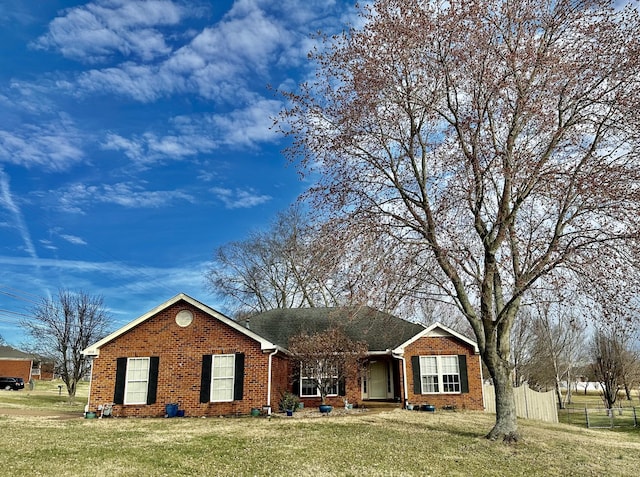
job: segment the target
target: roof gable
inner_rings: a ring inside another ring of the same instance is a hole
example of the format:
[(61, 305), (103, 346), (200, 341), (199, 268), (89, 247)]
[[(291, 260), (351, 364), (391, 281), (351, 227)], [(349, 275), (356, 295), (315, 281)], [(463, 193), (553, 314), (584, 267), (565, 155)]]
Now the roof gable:
[(422, 325), (412, 323), (387, 313), (379, 311), (367, 306), (329, 307), (299, 308), (275, 309), (249, 317), (244, 323), (248, 328), (283, 348), (287, 348), (290, 338), (302, 332), (306, 332), (311, 334), (324, 331), (333, 326), (340, 326), (353, 341), (365, 341), (368, 345), (370, 352), (379, 351), (388, 351), (400, 345), (425, 329)]
[(128, 332), (130, 330), (150, 319), (165, 309), (182, 300), (200, 310), (213, 318), (218, 320), (242, 334), (260, 343), (262, 350), (277, 349), (276, 345), (248, 329), (242, 326), (235, 321), (214, 309), (202, 303), (183, 293), (181, 293), (151, 310), (105, 337), (82, 351), (82, 354), (86, 356), (98, 356), (100, 348)]
[(453, 330), (438, 322), (436, 322), (423, 330), (423, 331), (417, 334), (406, 341), (393, 350), (394, 353), (403, 354), (406, 347), (419, 339), (426, 337), (451, 337), (472, 347), (475, 354), (479, 354), (479, 349), (477, 343), (471, 339)]

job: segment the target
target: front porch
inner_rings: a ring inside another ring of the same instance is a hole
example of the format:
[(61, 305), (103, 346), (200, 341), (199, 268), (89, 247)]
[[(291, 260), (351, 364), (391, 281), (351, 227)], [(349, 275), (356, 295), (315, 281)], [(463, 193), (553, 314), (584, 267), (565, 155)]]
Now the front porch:
[(361, 381), (361, 398), (365, 406), (370, 407), (387, 403), (401, 405), (402, 401), (403, 389), (401, 383), (402, 372), (401, 361), (385, 354), (380, 356), (370, 357), (364, 365)]

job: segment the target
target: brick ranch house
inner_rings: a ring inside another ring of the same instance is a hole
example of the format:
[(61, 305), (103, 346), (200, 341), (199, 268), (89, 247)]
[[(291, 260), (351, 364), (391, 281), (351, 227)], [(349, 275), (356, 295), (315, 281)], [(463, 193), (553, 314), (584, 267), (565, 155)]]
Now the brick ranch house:
[(34, 366), (34, 360), (33, 356), (29, 354), (8, 346), (0, 346), (0, 376), (13, 377), (20, 377), (26, 384), (32, 377), (32, 370)]
[(87, 411), (95, 412), (106, 404), (113, 404), (112, 416), (164, 417), (166, 404), (176, 403), (186, 416), (248, 415), (253, 409), (277, 410), (281, 394), (286, 391), (298, 394), (306, 407), (320, 404), (318, 392), (302, 377), (293, 375), (287, 349), (288, 338), (302, 331), (313, 333), (338, 325), (353, 339), (367, 341), (370, 350), (361, 372), (353, 372), (345, 383), (336, 383), (333, 394), (327, 399), (330, 404), (342, 406), (345, 399), (357, 406), (373, 401), (424, 404), (483, 410), (481, 363), (477, 345), (470, 339), (440, 324), (424, 327), (367, 307), (280, 309), (253, 316), (241, 323), (184, 294), (179, 294), (84, 350), (83, 354), (93, 360)]

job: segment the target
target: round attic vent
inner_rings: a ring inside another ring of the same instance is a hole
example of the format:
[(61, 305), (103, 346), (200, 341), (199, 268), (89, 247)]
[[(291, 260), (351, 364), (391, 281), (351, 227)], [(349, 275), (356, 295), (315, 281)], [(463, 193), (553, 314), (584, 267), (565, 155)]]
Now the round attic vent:
[(187, 310), (180, 310), (176, 315), (175, 320), (177, 324), (181, 327), (186, 327), (190, 325), (192, 323), (193, 319), (193, 315), (191, 311)]

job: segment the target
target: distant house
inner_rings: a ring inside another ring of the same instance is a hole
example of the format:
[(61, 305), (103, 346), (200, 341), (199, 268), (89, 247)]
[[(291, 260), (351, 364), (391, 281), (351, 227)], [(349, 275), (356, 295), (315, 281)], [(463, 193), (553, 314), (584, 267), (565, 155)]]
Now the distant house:
[(288, 391), (298, 394), (307, 407), (319, 403), (318, 393), (303, 376), (294, 376), (287, 348), (289, 338), (302, 331), (314, 332), (340, 325), (351, 338), (368, 342), (369, 350), (362, 372), (353, 374), (348, 382), (336, 383), (335, 392), (327, 398), (333, 405), (342, 405), (344, 398), (356, 405), (365, 405), (371, 401), (407, 402), (472, 409), (483, 409), (481, 369), (477, 346), (473, 341), (440, 324), (424, 327), (366, 307), (281, 309), (257, 315), (239, 323), (185, 294), (179, 294), (84, 350), (83, 354), (93, 359), (88, 410), (96, 411), (99, 406), (113, 403), (112, 414), (116, 416), (164, 416), (167, 404), (175, 404), (189, 416), (210, 416), (248, 414), (254, 409), (276, 410), (281, 393)]
[(32, 377), (32, 369), (34, 365), (34, 360), (33, 356), (9, 346), (0, 346), (0, 376), (13, 377), (21, 377), (26, 384)]

